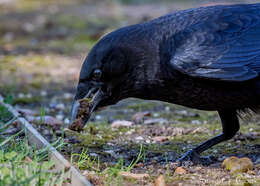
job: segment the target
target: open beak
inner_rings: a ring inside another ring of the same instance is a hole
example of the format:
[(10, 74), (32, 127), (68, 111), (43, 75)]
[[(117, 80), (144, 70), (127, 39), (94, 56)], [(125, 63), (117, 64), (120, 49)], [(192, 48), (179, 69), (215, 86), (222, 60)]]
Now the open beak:
[[(89, 111), (84, 112), (83, 111), (84, 115), (80, 116), (82, 121), (83, 126), (81, 127), (83, 128), (85, 124), (86, 124), (89, 119), (91, 115), (97, 107), (101, 100), (104, 99), (105, 95), (101, 89), (102, 88), (91, 88), (84, 97), (83, 99), (75, 99), (73, 102), (71, 110), (71, 118), (69, 126), (69, 128), (74, 128), (70, 126), (72, 126), (74, 122), (77, 118), (80, 109), (86, 109)], [(91, 97), (90, 105), (89, 103), (89, 108), (79, 108), (81, 107), (80, 104), (81, 100), (88, 99), (90, 99)]]

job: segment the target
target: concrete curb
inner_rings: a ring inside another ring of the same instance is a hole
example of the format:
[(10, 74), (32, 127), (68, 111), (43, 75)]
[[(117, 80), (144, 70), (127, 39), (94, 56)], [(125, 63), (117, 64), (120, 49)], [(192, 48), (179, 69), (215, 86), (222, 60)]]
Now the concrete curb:
[(0, 94), (0, 104), (7, 108), (9, 112), (11, 112), (23, 126), (22, 127), (26, 128), (29, 140), (30, 145), (35, 145), (37, 149), (45, 148), (47, 147), (48, 148), (50, 153), (49, 158), (53, 160), (55, 164), (55, 168), (59, 171), (65, 170), (66, 172), (65, 176), (71, 180), (71, 185), (76, 186), (92, 186), (92, 184), (74, 167), (53, 147), (50, 144), (30, 123), (24, 118), (20, 116), (20, 115), (11, 105), (4, 103), (4, 99)]

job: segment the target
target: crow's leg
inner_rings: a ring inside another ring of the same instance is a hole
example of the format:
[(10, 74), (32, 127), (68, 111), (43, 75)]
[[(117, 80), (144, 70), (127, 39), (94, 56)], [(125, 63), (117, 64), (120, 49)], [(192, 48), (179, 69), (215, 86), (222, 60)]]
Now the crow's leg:
[(231, 139), (236, 133), (239, 129), (239, 121), (235, 109), (234, 111), (226, 110), (224, 111), (218, 111), (222, 123), (222, 127), (223, 133), (208, 140), (204, 142), (198, 146), (193, 149), (189, 151), (177, 161), (181, 163), (182, 164), (186, 164), (188, 165), (194, 163), (199, 163), (200, 161), (200, 159), (199, 154), (213, 146), (221, 142)]

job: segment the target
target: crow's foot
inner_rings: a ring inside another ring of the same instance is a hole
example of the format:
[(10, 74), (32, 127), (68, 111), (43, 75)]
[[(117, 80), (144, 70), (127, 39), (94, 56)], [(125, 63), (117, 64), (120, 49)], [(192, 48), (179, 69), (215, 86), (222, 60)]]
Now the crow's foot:
[(190, 150), (186, 153), (183, 156), (177, 160), (179, 166), (181, 166), (188, 167), (196, 164), (200, 164), (207, 165), (211, 163), (212, 161), (210, 157), (200, 157), (200, 155), (194, 150)]
[(191, 166), (200, 162), (200, 157), (198, 153), (193, 150), (189, 150), (189, 151), (182, 156), (182, 157), (177, 160), (177, 161), (179, 165), (179, 166), (183, 166), (187, 167)]

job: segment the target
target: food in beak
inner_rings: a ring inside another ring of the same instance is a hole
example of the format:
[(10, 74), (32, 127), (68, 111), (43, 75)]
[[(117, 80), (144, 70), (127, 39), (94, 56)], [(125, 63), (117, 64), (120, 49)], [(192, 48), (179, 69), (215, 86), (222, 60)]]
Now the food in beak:
[(76, 131), (82, 131), (85, 124), (86, 120), (85, 118), (89, 118), (91, 113), (91, 110), (93, 106), (91, 99), (92, 98), (84, 98), (80, 100), (79, 101), (79, 105), (80, 103), (76, 117), (72, 124), (69, 127), (69, 129)]

